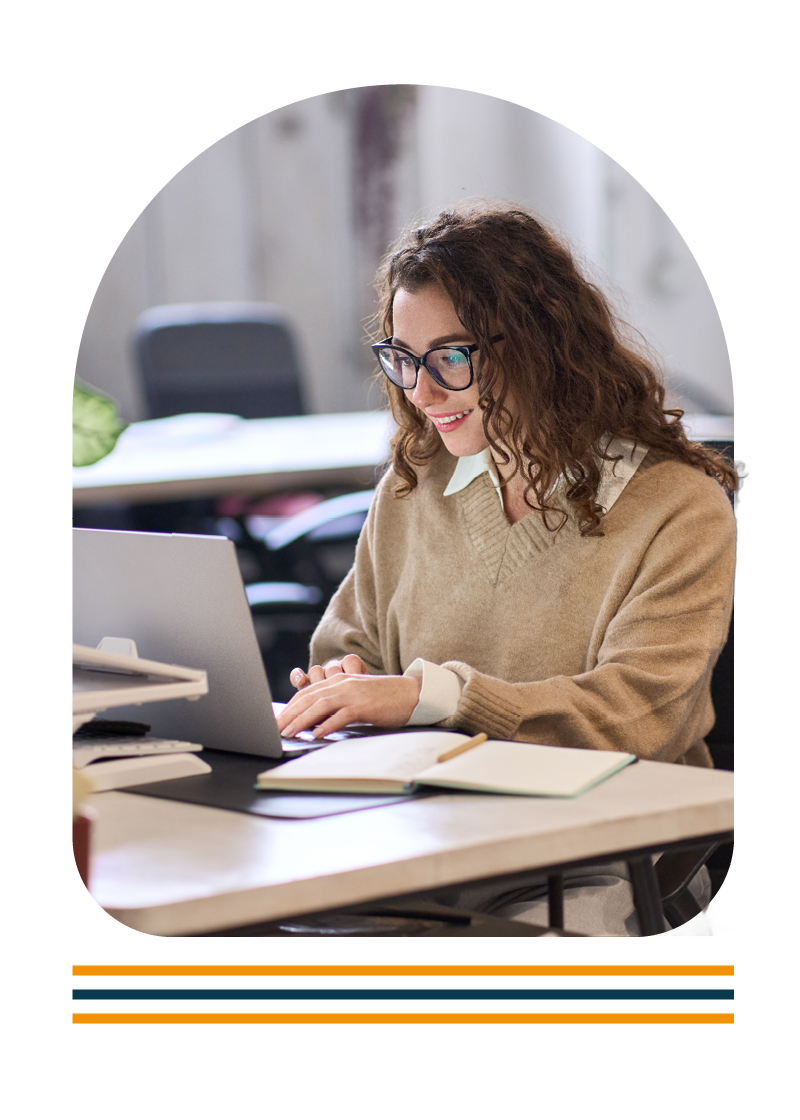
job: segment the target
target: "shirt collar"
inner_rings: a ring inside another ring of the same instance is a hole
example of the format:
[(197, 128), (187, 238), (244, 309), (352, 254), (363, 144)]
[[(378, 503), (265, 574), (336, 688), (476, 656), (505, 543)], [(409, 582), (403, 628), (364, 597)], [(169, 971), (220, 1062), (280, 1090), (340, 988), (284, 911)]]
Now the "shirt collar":
[(624, 438), (611, 438), (605, 448), (607, 454), (622, 456), (617, 462), (603, 461), (601, 469), (601, 481), (598, 488), (597, 501), (607, 514), (635, 473), (648, 451), (648, 446), (640, 441)]
[[(635, 473), (647, 452), (648, 446), (630, 439), (613, 438), (606, 444), (606, 453), (622, 456), (618, 462), (602, 461), (601, 478), (597, 498), (598, 503), (607, 514)], [(458, 493), (485, 472), (489, 473), (501, 503), (502, 497), (496, 469), (488, 448), (474, 455), (459, 457), (452, 475), (443, 493), (445, 497)]]
[(485, 472), (489, 472), (498, 494), (502, 498), (499, 487), (499, 482), (490, 451), (488, 448), (469, 456), (462, 456), (457, 459), (455, 469), (444, 491), (444, 496), (450, 496), (459, 492), (464, 489), (473, 481)]

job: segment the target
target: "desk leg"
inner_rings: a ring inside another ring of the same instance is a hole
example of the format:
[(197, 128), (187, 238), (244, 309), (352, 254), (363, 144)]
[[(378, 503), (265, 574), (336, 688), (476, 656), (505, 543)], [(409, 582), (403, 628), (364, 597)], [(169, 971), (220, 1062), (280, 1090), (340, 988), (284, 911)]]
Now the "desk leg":
[(551, 928), (564, 929), (563, 886), (563, 874), (557, 873), (548, 876), (548, 923)]
[(649, 855), (639, 858), (627, 860), (633, 887), (634, 903), (639, 918), (642, 936), (647, 936), (664, 932), (666, 928), (656, 872)]

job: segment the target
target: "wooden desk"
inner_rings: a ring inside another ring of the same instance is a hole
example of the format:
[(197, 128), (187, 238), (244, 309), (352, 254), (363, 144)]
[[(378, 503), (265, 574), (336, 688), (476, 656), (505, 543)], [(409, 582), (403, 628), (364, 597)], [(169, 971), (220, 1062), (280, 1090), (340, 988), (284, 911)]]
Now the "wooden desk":
[(125, 503), (169, 501), (201, 496), (210, 497), (232, 492), (265, 494), (286, 489), (341, 485), (365, 488), (375, 483), (374, 469), (386, 459), (394, 424), (387, 412), (362, 412), (255, 420), (209, 417), (206, 424), (187, 416), (132, 424), (121, 436), (112, 454), (92, 466), (73, 469), (73, 500), (76, 508), (122, 502)]
[(153, 935), (185, 935), (240, 926), (521, 871), (543, 869), (728, 831), (733, 828), (733, 774), (642, 760), (576, 799), (563, 800), (451, 794), (314, 820), (274, 820), (121, 792), (98, 794), (91, 800), (99, 815), (93, 840), (91, 889), (96, 901), (121, 923)]
[[(388, 413), (380, 411), (306, 416), (245, 421), (237, 418), (209, 418), (205, 428), (190, 416), (134, 423), (123, 434), (113, 452), (95, 465), (73, 469), (73, 501), (77, 508), (120, 502), (133, 503), (167, 501), (237, 492), (266, 494), (286, 489), (342, 485), (366, 488), (374, 483), (374, 469), (386, 459), (393, 422)], [(733, 439), (732, 417), (710, 416), (687, 416), (684, 421), (693, 439), (708, 441), (727, 441)]]

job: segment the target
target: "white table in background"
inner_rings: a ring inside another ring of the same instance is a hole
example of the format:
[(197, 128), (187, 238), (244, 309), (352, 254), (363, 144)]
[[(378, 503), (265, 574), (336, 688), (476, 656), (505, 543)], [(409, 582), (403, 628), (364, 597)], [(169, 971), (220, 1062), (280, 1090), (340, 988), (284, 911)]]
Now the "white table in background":
[(374, 471), (387, 457), (394, 424), (388, 413), (381, 411), (249, 420), (215, 415), (182, 416), (132, 424), (121, 436), (114, 451), (94, 465), (73, 469), (73, 502), (76, 507), (121, 503), (170, 501), (202, 496), (209, 497), (230, 493), (267, 493), (290, 489), (338, 486), (368, 487), (374, 483)]
[[(121, 503), (159, 502), (234, 493), (266, 494), (283, 490), (324, 486), (368, 487), (374, 483), (374, 470), (386, 460), (394, 424), (388, 412), (377, 411), (252, 420), (223, 416), (186, 416), (134, 423), (122, 434), (115, 449), (96, 465), (73, 469), (73, 500), (76, 507)], [(722, 416), (688, 416), (683, 419), (692, 438), (699, 440), (732, 440), (733, 418)]]

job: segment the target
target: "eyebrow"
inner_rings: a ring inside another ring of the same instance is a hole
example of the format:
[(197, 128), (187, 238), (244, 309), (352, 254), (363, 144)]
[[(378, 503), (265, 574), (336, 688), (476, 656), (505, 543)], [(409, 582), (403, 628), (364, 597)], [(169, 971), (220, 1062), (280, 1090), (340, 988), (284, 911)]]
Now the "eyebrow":
[[(452, 334), (440, 337), (431, 341), (426, 349), (429, 350), (452, 343), (471, 345), (473, 343), (467, 341), (470, 337), (469, 332), (465, 332)], [(393, 343), (401, 347), (410, 351), (411, 347), (395, 336), (393, 334), (392, 339)]]

